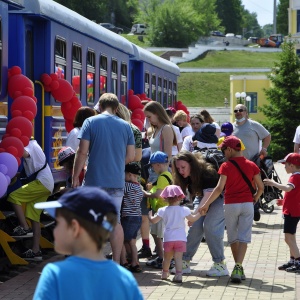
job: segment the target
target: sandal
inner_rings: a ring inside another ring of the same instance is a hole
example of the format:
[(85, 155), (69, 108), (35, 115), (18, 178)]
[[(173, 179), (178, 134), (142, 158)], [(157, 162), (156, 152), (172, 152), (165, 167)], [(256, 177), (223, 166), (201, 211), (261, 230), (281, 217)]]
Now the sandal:
[(167, 280), (170, 275), (171, 274), (167, 271), (162, 271), (161, 279), (163, 280)]
[(175, 283), (182, 283), (182, 274), (176, 274), (173, 278), (172, 282), (173, 281)]
[(131, 266), (128, 262), (125, 263), (120, 265), (123, 267), (124, 267), (124, 268), (129, 270)]
[(133, 273), (138, 273), (142, 272), (142, 268), (138, 265), (132, 266), (132, 264), (129, 268), (129, 270)]

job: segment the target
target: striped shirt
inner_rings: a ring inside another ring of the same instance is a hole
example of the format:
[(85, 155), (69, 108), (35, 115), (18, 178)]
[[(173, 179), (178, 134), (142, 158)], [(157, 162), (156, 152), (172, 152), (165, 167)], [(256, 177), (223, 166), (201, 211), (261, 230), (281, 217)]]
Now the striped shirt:
[(124, 196), (121, 211), (121, 215), (122, 217), (133, 216), (141, 216), (141, 202), (143, 197), (143, 193), (141, 187), (139, 183), (127, 182), (125, 182)]

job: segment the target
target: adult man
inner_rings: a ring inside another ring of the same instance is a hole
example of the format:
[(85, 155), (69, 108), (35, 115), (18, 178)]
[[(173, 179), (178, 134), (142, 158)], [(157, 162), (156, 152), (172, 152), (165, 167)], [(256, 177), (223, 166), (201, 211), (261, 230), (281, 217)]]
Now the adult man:
[(106, 190), (113, 198), (114, 196), (118, 211), (118, 222), (110, 238), (113, 254), (113, 260), (120, 263), (120, 256), (124, 238), (123, 230), (120, 221), (120, 210), (124, 192), (125, 180), (125, 165), (134, 160), (135, 152), (135, 145), (133, 133), (129, 124), (115, 115), (119, 104), (117, 96), (110, 93), (104, 93), (99, 100), (99, 106), (102, 114), (86, 119), (78, 136), (80, 143), (76, 155), (74, 165), (72, 187), (79, 187), (79, 176), (89, 152), (89, 161), (83, 185), (90, 186), (97, 186)]
[[(24, 147), (23, 158), (23, 165), (27, 177), (38, 171), (36, 179), (10, 193), (8, 197), (8, 201), (11, 202), (17, 217), (20, 223), (12, 232), (11, 236), (15, 237), (26, 236), (33, 236), (33, 241), (32, 248), (21, 254), (21, 257), (26, 260), (35, 261), (42, 261), (42, 252), (40, 251), (39, 244), (41, 235), (40, 216), (42, 210), (34, 208), (34, 204), (46, 201), (53, 191), (54, 185), (54, 180), (49, 165), (47, 164), (45, 154), (39, 145), (35, 140), (31, 140), (28, 145)], [(30, 220), (32, 225), (32, 230), (28, 225), (26, 218)], [(25, 205), (25, 211), (23, 211), (22, 205)]]
[[(246, 105), (238, 104), (234, 110), (235, 118), (235, 122), (233, 125), (233, 131), (232, 135), (237, 136), (244, 144), (246, 149), (243, 151), (243, 155), (250, 160), (257, 154), (265, 156), (267, 155), (267, 149), (270, 144), (271, 140), (271, 136), (268, 130), (258, 122), (249, 119)], [(262, 144), (259, 142), (262, 141)]]
[(294, 146), (294, 152), (296, 153), (300, 153), (300, 126), (298, 126), (296, 130), (295, 135), (293, 140)]

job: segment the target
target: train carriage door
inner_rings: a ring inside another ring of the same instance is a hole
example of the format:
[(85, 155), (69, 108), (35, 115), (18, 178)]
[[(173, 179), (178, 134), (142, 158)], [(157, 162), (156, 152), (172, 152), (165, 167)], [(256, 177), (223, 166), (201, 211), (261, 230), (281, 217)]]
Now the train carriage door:
[(143, 69), (143, 63), (141, 62), (136, 61), (132, 61), (132, 63), (130, 67), (130, 89), (132, 89), (133, 90), (135, 94), (140, 94), (144, 93), (144, 80), (141, 80), (144, 78)]

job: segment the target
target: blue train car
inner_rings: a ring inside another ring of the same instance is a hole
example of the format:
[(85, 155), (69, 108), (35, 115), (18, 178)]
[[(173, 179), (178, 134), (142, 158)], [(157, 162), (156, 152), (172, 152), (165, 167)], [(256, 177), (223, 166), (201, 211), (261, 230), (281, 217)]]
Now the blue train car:
[(42, 145), (51, 168), (56, 182), (64, 181), (65, 176), (57, 161), (57, 154), (64, 144), (67, 134), (60, 108), (60, 104), (48, 93), (44, 92), (43, 88), (39, 81), (42, 74), (56, 73), (59, 78), (63, 78), (69, 81), (83, 105), (93, 107), (103, 93), (108, 92), (115, 93), (121, 99), (128, 96), (128, 89), (133, 89), (136, 94), (142, 93), (166, 106), (175, 104), (177, 95), (177, 78), (179, 74), (179, 69), (176, 65), (157, 56), (131, 43), (124, 38), (85, 18), (73, 11), (51, 0), (16, 0), (12, 1), (0, 1), (1, 9), (2, 34), (1, 39), (1, 69), (2, 76), (1, 81), (0, 126), (3, 134), (7, 120), (10, 116), (9, 112), (11, 101), (6, 93), (7, 79), (7, 69), (16, 65), (22, 68), (22, 73), (31, 79), (35, 84), (35, 95), (38, 100), (38, 113), (35, 119), (34, 134), (38, 142)]

